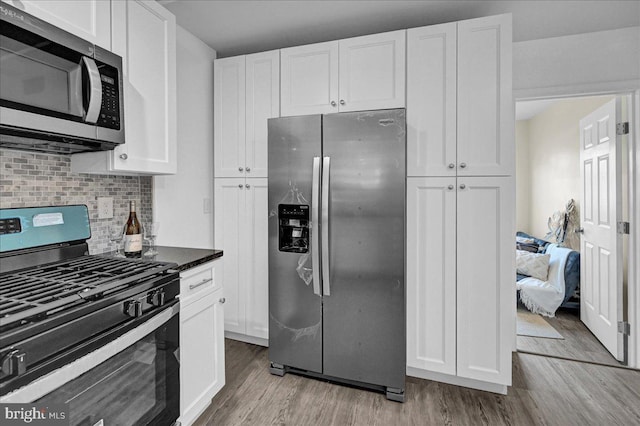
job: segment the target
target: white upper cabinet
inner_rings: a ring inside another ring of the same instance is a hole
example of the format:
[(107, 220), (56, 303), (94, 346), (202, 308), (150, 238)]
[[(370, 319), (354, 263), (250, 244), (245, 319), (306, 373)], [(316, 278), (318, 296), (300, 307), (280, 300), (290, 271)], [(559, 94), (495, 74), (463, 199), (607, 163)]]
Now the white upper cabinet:
[(406, 30), (392, 32), (290, 48), (281, 50), (281, 116), (288, 116), (389, 108), (405, 107), (405, 44)]
[(245, 56), (217, 59), (214, 63), (214, 169), (215, 177), (245, 177), (245, 155)]
[(339, 112), (393, 108), (401, 108), (405, 106), (405, 44), (406, 30), (392, 32), (352, 38), (339, 41)]
[(93, 43), (107, 50), (111, 50), (111, 2), (103, 0), (63, 1), (51, 0), (47, 1), (19, 0), (1, 0), (11, 5), (77, 36)]
[(407, 176), (456, 176), (456, 78), (457, 66), (456, 53), (457, 23), (452, 23), (412, 29), (407, 30)]
[(513, 175), (515, 167), (515, 145), (513, 140), (514, 112), (514, 104), (512, 94), (512, 24), (510, 15), (500, 15), (458, 22), (457, 125), (457, 150), (458, 174), (469, 176), (488, 176)]
[(329, 113), (338, 111), (337, 105), (338, 99), (338, 42), (334, 41), (283, 49), (281, 51), (281, 116), (288, 116)]
[(513, 131), (512, 67), (511, 38), (511, 17), (507, 15), (496, 16), (408, 30), (407, 79), (407, 175), (413, 176), (513, 176), (515, 165)]
[(279, 51), (271, 51), (246, 56), (246, 132), (245, 169), (246, 177), (268, 177), (268, 136), (267, 119), (279, 116), (280, 98)]
[(280, 62), (279, 51), (272, 51), (243, 56), (215, 60), (214, 115), (215, 123), (214, 127), (215, 137), (214, 149), (215, 177), (267, 177), (268, 140), (267, 119), (279, 116), (280, 100), (279, 62)]
[(113, 30), (112, 51), (123, 58), (125, 133), (125, 143), (117, 147), (112, 151), (76, 154), (72, 158), (72, 172), (112, 174), (175, 174), (177, 170), (176, 47), (176, 25), (175, 16), (154, 1), (112, 1)]

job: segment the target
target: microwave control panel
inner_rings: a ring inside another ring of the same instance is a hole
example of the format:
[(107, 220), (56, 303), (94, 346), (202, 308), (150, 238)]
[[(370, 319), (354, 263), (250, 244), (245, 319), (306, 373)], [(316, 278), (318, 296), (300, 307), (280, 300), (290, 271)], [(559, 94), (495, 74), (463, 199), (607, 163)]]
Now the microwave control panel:
[(119, 81), (116, 69), (100, 63), (99, 68), (102, 86), (102, 101), (100, 114), (96, 124), (103, 127), (120, 130), (120, 104)]

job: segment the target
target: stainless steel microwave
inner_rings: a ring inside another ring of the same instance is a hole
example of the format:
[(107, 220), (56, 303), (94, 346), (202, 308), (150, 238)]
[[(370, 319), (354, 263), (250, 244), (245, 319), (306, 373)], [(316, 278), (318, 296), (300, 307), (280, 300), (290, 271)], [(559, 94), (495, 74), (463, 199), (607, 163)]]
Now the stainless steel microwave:
[(0, 3), (0, 147), (33, 151), (66, 154), (89, 151), (110, 150), (124, 142), (122, 58), (108, 51), (7, 4)]

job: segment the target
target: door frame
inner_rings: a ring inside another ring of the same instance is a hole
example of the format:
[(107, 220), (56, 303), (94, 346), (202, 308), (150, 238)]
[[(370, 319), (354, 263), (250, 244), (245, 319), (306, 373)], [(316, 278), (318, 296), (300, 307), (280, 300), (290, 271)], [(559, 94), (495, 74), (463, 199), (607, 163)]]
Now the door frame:
[[(640, 190), (640, 91), (633, 87), (626, 90), (600, 90), (596, 88), (592, 90), (584, 87), (577, 94), (575, 87), (556, 87), (552, 95), (543, 89), (539, 91), (527, 91), (526, 95), (519, 97), (514, 90), (514, 111), (516, 102), (536, 100), (576, 98), (609, 95), (626, 97), (628, 108), (627, 116), (630, 123), (627, 152), (628, 162), (628, 184), (627, 191), (629, 211), (627, 216), (630, 223), (630, 232), (628, 240), (629, 247), (628, 251), (629, 257), (628, 265), (627, 320), (630, 325), (630, 334), (628, 338), (627, 352), (628, 366), (633, 368), (640, 369), (640, 266), (640, 214), (640, 196), (636, 196)], [(516, 352), (516, 331), (514, 325), (514, 340), (513, 347)], [(514, 204), (514, 217), (516, 208)]]

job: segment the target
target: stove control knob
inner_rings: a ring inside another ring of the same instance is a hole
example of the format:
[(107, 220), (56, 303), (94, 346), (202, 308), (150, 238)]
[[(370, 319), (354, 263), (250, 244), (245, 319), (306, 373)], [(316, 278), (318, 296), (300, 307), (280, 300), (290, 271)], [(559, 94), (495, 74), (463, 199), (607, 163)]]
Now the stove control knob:
[(148, 297), (148, 303), (149, 303), (154, 306), (157, 307), (163, 306), (165, 302), (165, 295), (164, 290), (159, 290), (157, 291), (149, 294)]
[(27, 364), (26, 361), (26, 353), (18, 349), (13, 349), (5, 355), (2, 359), (0, 366), (0, 370), (4, 375), (9, 376), (19, 376), (25, 373)]
[(137, 318), (141, 316), (142, 316), (142, 305), (139, 301), (133, 300), (129, 300), (131, 301), (126, 301), (124, 305), (124, 313), (129, 316), (133, 318)]

